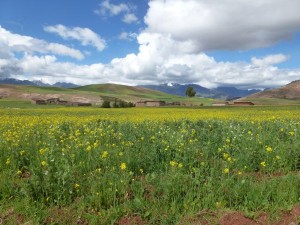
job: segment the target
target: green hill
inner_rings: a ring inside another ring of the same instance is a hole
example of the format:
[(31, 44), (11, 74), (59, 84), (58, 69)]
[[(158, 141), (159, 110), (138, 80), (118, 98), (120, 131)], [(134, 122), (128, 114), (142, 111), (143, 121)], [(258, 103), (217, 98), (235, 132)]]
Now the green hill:
[(100, 105), (104, 100), (113, 101), (116, 99), (120, 99), (129, 102), (137, 102), (141, 100), (159, 100), (169, 102), (181, 102), (187, 105), (210, 105), (213, 100), (204, 98), (189, 98), (165, 93), (144, 88), (113, 84), (96, 84), (94, 85), (88, 85), (70, 89), (54, 87), (21, 86), (19, 85), (0, 85), (0, 102), (15, 101), (29, 101), (34, 98), (46, 99), (53, 98), (59, 98), (65, 100), (81, 102), (88, 102), (94, 105)]

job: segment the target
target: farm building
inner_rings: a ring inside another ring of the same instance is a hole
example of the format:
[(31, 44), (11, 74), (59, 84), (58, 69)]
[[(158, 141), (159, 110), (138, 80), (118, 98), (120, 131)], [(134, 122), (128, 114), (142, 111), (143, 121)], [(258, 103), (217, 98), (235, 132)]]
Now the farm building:
[(68, 102), (68, 105), (73, 106), (92, 106), (92, 104), (90, 103), (76, 102)]
[(229, 104), (229, 102), (216, 102), (211, 104), (213, 105), (211, 106), (228, 106)]
[(61, 100), (58, 98), (53, 98), (45, 100), (41, 99), (35, 99), (35, 98), (31, 100), (32, 104), (53, 104), (69, 106), (92, 106), (92, 104), (90, 103), (80, 102), (76, 102)]
[(40, 99), (38, 99), (34, 98), (36, 99), (31, 99), (31, 103), (34, 104), (41, 105), (45, 105), (47, 103), (46, 100)]
[(239, 106), (247, 106), (254, 105), (254, 103), (247, 101), (238, 101), (234, 102), (234, 105)]
[(59, 98), (49, 98), (51, 99), (47, 99), (46, 102), (46, 103), (51, 104), (57, 104), (61, 101), (60, 100)]
[(166, 104), (166, 102), (164, 101), (138, 101), (140, 102), (136, 102), (136, 107), (154, 107), (165, 106)]

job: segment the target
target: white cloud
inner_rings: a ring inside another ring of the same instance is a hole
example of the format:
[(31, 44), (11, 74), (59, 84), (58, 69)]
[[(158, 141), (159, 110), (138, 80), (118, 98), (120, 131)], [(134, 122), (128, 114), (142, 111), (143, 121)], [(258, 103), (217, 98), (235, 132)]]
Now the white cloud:
[(300, 16), (299, 11), (300, 5), (300, 1), (296, 0), (254, 0), (250, 1), (232, 0), (212, 0), (208, 1), (192, 0), (158, 0), (149, 2), (149, 9), (144, 21), (148, 25), (147, 32), (169, 35), (176, 41), (189, 41), (193, 43), (196, 51), (217, 50), (221, 49), (236, 50), (258, 48), (269, 46), (284, 39), (291, 38), (294, 32), (300, 29)]
[(124, 22), (128, 24), (133, 23), (138, 21), (138, 18), (132, 13), (128, 13), (126, 14), (125, 14), (122, 20)]
[[(107, 64), (78, 65), (71, 63), (61, 63), (53, 56), (33, 56), (34, 51), (30, 51), (21, 59), (8, 59), (11, 65), (16, 64), (20, 70), (9, 69), (10, 75), (24, 79), (41, 79), (53, 82), (60, 81), (74, 82), (79, 84), (100, 83), (112, 82), (119, 83), (135, 84), (175, 82), (182, 83), (196, 83), (206, 87), (229, 86), (235, 86), (245, 88), (263, 88), (283, 85), (300, 77), (300, 69), (281, 69), (276, 65), (287, 60), (289, 56), (281, 54), (268, 55), (262, 58), (254, 57), (248, 61), (231, 62), (217, 61), (212, 57), (208, 56), (204, 51), (229, 49), (234, 50), (249, 49), (270, 46), (277, 42), (292, 37), (293, 33), (300, 30), (300, 16), (298, 12), (300, 2), (296, 0), (255, 0), (251, 1), (229, 0), (212, 0), (208, 1), (192, 0), (157, 0), (149, 2), (149, 9), (145, 19), (146, 29), (137, 36), (139, 51), (135, 54), (129, 54), (122, 58), (116, 58)], [(108, 9), (111, 3), (106, 0), (107, 7), (106, 14), (115, 15), (130, 13), (124, 6)], [(23, 36), (17, 45), (9, 46), (9, 41), (0, 36), (4, 45), (12, 49), (18, 49), (26, 48), (28, 40)], [(118, 37), (125, 39), (131, 36), (125, 32)], [(6, 50), (2, 55), (10, 56)], [(30, 48), (34, 48), (31, 43)], [(36, 41), (39, 46), (39, 40)]]
[(103, 16), (104, 15), (109, 14), (113, 16), (118, 15), (123, 12), (128, 12), (130, 11), (129, 6), (123, 3), (117, 5), (115, 4), (110, 3), (110, 1), (109, 0), (105, 0), (100, 4), (100, 8), (99, 10), (95, 10), (95, 13)]
[(109, 16), (116, 16), (124, 13), (122, 21), (129, 24), (138, 21), (138, 19), (134, 13), (132, 12), (134, 11), (136, 7), (133, 5), (122, 3), (118, 4), (114, 4), (109, 1), (111, 0), (103, 0), (101, 4), (99, 5), (100, 7), (100, 9), (93, 11), (97, 14), (104, 17)]
[(63, 39), (68, 40), (72, 39), (80, 41), (83, 46), (85, 46), (90, 45), (95, 47), (100, 51), (101, 51), (106, 47), (106, 43), (104, 39), (100, 38), (102, 37), (88, 28), (83, 28), (79, 27), (69, 28), (63, 25), (59, 24), (58, 25), (52, 26), (45, 26), (44, 29), (47, 32), (53, 33), (57, 34), (63, 38)]
[(253, 57), (251, 60), (253, 65), (260, 66), (267, 66), (279, 64), (288, 60), (289, 57), (285, 55), (281, 54), (278, 54), (274, 55), (270, 55), (263, 58), (259, 58)]
[(5, 49), (9, 48), (10, 54), (12, 54), (12, 52), (24, 52), (31, 53), (36, 52), (45, 54), (46, 53), (50, 53), (58, 55), (67, 56), (80, 60), (84, 58), (84, 56), (79, 50), (55, 43), (49, 43), (43, 40), (38, 39), (28, 36), (21, 35), (12, 33), (8, 31), (0, 26), (0, 46), (6, 46)]
[(124, 40), (126, 40), (131, 41), (136, 39), (138, 35), (135, 33), (131, 32), (127, 33), (129, 32), (123, 32), (119, 35), (119, 39)]

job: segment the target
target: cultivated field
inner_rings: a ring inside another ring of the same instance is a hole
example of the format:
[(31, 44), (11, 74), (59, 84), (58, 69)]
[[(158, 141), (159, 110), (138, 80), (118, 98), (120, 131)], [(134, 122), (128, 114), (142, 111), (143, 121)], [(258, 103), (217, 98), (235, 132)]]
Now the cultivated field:
[(268, 216), (266, 220), (272, 224), (279, 220), (283, 210), (287, 212), (297, 206), (300, 200), (300, 106), (289, 107), (255, 107), (209, 108), (194, 109), (188, 108), (141, 108), (119, 109), (74, 108), (38, 109), (0, 109), (0, 222), (4, 224), (197, 224), (214, 224), (227, 212), (242, 212), (249, 218), (258, 218), (260, 213), (265, 212)]

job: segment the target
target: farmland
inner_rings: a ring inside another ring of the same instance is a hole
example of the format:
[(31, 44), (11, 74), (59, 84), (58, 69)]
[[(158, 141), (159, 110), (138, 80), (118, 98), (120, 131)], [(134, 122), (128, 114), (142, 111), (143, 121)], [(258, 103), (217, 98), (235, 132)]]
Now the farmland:
[(218, 212), (239, 211), (252, 218), (258, 216), (259, 211), (268, 213), (270, 221), (278, 221), (281, 210), (288, 211), (299, 204), (300, 194), (300, 130), (300, 106), (272, 107), (197, 108), (144, 108), (120, 109), (79, 108), (31, 109), (0, 109), (0, 220), (12, 224), (28, 223), (34, 224), (125, 224), (126, 220), (131, 220), (138, 224), (192, 224), (198, 214), (207, 211)]

